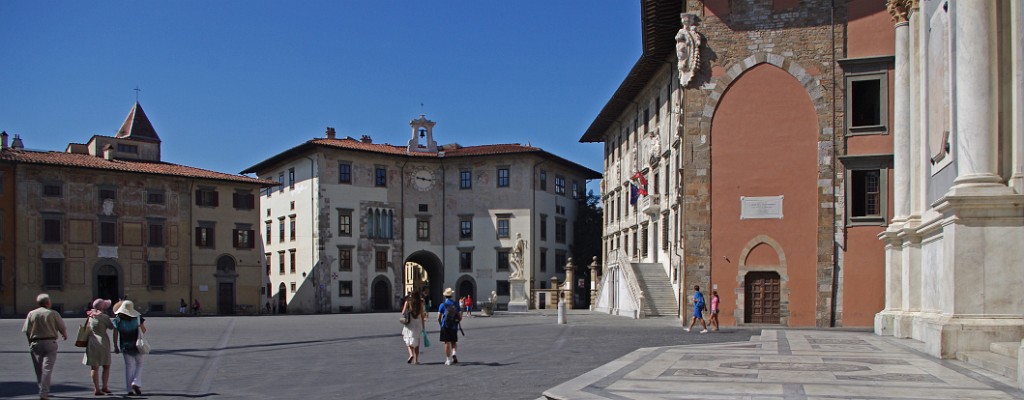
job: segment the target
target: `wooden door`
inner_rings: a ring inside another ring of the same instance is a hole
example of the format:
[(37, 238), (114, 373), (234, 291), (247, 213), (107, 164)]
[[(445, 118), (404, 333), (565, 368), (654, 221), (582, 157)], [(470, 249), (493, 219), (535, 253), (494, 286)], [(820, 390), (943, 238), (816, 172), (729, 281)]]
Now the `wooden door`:
[(757, 324), (779, 324), (781, 315), (780, 308), (781, 295), (779, 274), (775, 272), (760, 271), (747, 273), (745, 283), (745, 322)]
[(234, 283), (222, 282), (218, 284), (218, 295), (217, 300), (218, 310), (218, 314), (223, 315), (227, 315), (234, 314), (235, 299), (234, 290)]

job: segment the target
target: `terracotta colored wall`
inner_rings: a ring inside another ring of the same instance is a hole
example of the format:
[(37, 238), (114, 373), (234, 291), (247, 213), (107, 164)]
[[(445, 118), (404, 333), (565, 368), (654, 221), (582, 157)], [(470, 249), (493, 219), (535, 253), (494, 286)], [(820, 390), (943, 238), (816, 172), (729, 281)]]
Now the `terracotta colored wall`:
[[(750, 240), (761, 234), (768, 235), (781, 245), (788, 265), (789, 281), (782, 284), (790, 290), (789, 326), (815, 326), (817, 231), (817, 143), (818, 123), (815, 110), (808, 94), (798, 81), (785, 71), (766, 63), (752, 68), (736, 80), (725, 93), (717, 108), (711, 127), (711, 246), (712, 282), (717, 284), (723, 307), (722, 323), (728, 326), (737, 322), (733, 316), (738, 290), (743, 291), (742, 281), (737, 281), (739, 256)], [(740, 196), (770, 196), (784, 195), (783, 219), (740, 220)]]
[(15, 186), (15, 173), (14, 166), (10, 164), (1, 164), (0, 169), (2, 180), (0, 188), (0, 208), (2, 220), (0, 227), (0, 254), (4, 259), (3, 271), (0, 275), (0, 304), (3, 314), (14, 314), (15, 296), (14, 278), (16, 262), (15, 255), (15, 223), (16, 219)]
[(849, 19), (847, 35), (847, 58), (855, 58), (894, 54), (895, 39), (893, 25), (890, 14), (885, 10), (885, 1), (873, 0), (851, 0), (847, 2)]
[(876, 236), (885, 229), (880, 226), (857, 226), (847, 228), (846, 237), (847, 249), (843, 272), (843, 313), (842, 318), (843, 326), (850, 327), (865, 327), (874, 325), (874, 315), (884, 308), (885, 261), (884, 248)]

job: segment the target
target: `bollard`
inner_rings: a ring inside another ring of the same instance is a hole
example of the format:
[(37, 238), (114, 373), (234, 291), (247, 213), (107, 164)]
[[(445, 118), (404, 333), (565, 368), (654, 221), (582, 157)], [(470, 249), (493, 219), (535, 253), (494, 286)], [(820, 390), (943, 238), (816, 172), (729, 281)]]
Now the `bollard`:
[(564, 299), (559, 299), (557, 306), (557, 324), (567, 324), (567, 314), (566, 305)]

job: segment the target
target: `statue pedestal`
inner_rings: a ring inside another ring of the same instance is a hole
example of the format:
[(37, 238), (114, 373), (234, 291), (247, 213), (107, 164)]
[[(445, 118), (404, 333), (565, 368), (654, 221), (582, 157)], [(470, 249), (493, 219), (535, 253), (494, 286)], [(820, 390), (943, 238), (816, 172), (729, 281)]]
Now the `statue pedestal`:
[(510, 300), (508, 304), (508, 312), (526, 312), (529, 308), (529, 300), (527, 282), (525, 279), (509, 279), (510, 289)]

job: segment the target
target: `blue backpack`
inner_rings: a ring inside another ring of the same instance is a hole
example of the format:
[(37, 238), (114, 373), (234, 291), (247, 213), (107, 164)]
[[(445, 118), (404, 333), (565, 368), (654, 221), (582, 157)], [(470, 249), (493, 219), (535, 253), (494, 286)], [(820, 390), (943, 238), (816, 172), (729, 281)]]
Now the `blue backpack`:
[(442, 317), (442, 326), (446, 328), (452, 329), (457, 328), (461, 320), (461, 316), (459, 311), (457, 305), (445, 301), (444, 306), (444, 313)]

